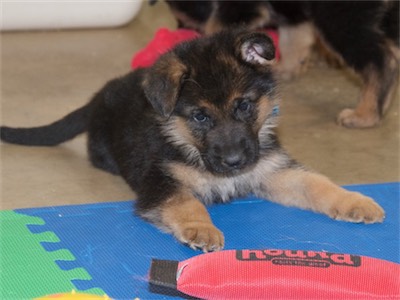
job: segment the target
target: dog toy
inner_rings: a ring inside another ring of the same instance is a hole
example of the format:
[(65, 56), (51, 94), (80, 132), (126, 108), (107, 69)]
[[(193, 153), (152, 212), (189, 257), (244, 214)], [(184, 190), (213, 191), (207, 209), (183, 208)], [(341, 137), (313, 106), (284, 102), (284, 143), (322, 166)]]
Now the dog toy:
[(44, 297), (35, 298), (35, 300), (49, 300), (53, 299), (62, 300), (70, 300), (68, 299), (75, 300), (112, 300), (106, 295), (102, 296), (90, 294), (82, 293), (78, 293), (74, 290), (70, 293), (62, 293), (44, 296)]
[(168, 293), (176, 295), (186, 295), (203, 299), (329, 299), (400, 299), (400, 264), (374, 258), (353, 255), (311, 251), (277, 250), (269, 250), (229, 250), (204, 254), (189, 259), (181, 262), (153, 259), (150, 271), (150, 291), (160, 293)]
[(156, 33), (153, 39), (149, 42), (145, 48), (136, 53), (131, 62), (132, 70), (141, 67), (148, 67), (152, 65), (158, 57), (172, 48), (180, 42), (192, 40), (200, 35), (195, 31), (186, 29), (179, 29), (172, 31), (166, 28), (160, 28)]
[[(172, 31), (166, 28), (160, 28), (156, 33), (154, 37), (143, 49), (136, 53), (132, 59), (131, 64), (132, 69), (148, 67), (152, 65), (158, 57), (172, 48), (176, 45), (180, 43), (185, 41), (189, 41), (200, 36), (200, 34), (193, 30), (185, 29), (179, 29)], [(275, 56), (278, 61), (280, 56), (278, 48), (278, 35), (276, 31), (272, 30), (262, 30), (265, 32), (271, 37), (275, 46), (276, 50)]]

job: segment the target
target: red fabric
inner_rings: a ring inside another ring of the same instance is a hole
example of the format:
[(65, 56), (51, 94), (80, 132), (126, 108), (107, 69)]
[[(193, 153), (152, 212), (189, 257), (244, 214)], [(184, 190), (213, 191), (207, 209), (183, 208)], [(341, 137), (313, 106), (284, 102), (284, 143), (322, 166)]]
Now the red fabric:
[(310, 251), (274, 250), (229, 250), (200, 255), (179, 263), (177, 277), (177, 289), (186, 294), (204, 299), (364, 299), (400, 299), (400, 265), (395, 263), (373, 258), (343, 254)]
[[(160, 28), (156, 33), (153, 39), (141, 50), (134, 55), (132, 59), (131, 64), (132, 70), (141, 67), (148, 67), (152, 65), (158, 57), (172, 48), (179, 43), (184, 41), (188, 41), (200, 36), (196, 31), (185, 29), (179, 29), (172, 31), (165, 28)], [(278, 60), (280, 56), (278, 46), (278, 35), (276, 31), (272, 30), (264, 30), (270, 36), (273, 41), (276, 48), (276, 57)]]
[(275, 30), (269, 29), (265, 29), (261, 31), (263, 31), (271, 38), (275, 47), (275, 56), (276, 60), (279, 60), (280, 58), (279, 41), (279, 36), (277, 31)]
[(146, 47), (135, 54), (131, 62), (131, 66), (133, 69), (141, 67), (146, 67), (151, 66), (158, 57), (172, 48), (177, 44), (187, 40), (191, 40), (199, 36), (197, 32), (192, 30), (180, 29), (174, 31), (164, 28), (160, 28), (156, 33), (153, 39), (148, 43)]

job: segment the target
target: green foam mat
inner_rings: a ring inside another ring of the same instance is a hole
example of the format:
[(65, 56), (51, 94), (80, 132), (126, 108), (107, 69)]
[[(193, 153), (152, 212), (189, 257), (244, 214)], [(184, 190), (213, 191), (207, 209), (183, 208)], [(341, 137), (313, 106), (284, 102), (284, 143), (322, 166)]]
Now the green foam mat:
[[(74, 279), (85, 280), (91, 279), (86, 270), (80, 268), (64, 271), (57, 266), (56, 261), (68, 261), (75, 260), (74, 256), (67, 250), (61, 250), (48, 253), (42, 246), (41, 243), (56, 243), (60, 241), (55, 234), (51, 232), (46, 232), (38, 234), (32, 234), (28, 229), (26, 225), (44, 225), (43, 219), (19, 214), (13, 211), (0, 211), (0, 235), (1, 239), (0, 248), (0, 299), (30, 299), (41, 296), (63, 292), (69, 292), (77, 289), (70, 281)], [(103, 291), (91, 291), (101, 295)]]

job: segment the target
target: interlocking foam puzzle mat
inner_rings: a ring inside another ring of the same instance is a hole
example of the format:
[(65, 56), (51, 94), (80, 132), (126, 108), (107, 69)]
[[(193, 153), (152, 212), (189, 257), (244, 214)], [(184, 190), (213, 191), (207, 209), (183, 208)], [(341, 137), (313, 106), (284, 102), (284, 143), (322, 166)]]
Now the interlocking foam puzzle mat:
[[(152, 258), (181, 261), (201, 253), (180, 244), (171, 236), (161, 232), (153, 226), (134, 216), (132, 201), (93, 204), (22, 209), (11, 211), (0, 211), (0, 299), (30, 299), (41, 296), (74, 290), (81, 292), (108, 296), (115, 299), (173, 299), (173, 297), (149, 293), (147, 277)], [(347, 186), (347, 190), (358, 191), (375, 199), (386, 210), (386, 220), (381, 224), (355, 224), (331, 220), (326, 216), (293, 208), (289, 208), (260, 199), (250, 197), (227, 204), (220, 204), (209, 207), (209, 211), (214, 222), (225, 234), (226, 244), (225, 249), (262, 249), (269, 248), (325, 251), (363, 255), (400, 263), (399, 239), (400, 229), (400, 182), (368, 185)]]

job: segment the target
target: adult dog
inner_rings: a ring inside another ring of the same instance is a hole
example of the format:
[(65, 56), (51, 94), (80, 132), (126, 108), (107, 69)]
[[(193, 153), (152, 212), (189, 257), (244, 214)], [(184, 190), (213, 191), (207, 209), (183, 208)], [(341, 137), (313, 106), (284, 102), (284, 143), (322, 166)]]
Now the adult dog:
[(282, 56), (281, 61), (277, 68), (283, 78), (290, 78), (297, 75), (305, 69), (311, 46), (318, 42), (330, 57), (335, 57), (337, 61), (350, 67), (361, 77), (363, 86), (356, 109), (344, 109), (337, 117), (338, 123), (348, 128), (362, 128), (375, 126), (379, 123), (389, 106), (398, 86), (400, 52), (399, 47), (399, 1), (265, 1), (181, 1), (167, 0), (181, 27), (192, 28), (203, 33), (209, 34), (238, 24), (246, 26), (251, 29), (256, 29), (266, 26), (274, 26), (278, 27), (280, 39), (279, 45)]
[(320, 212), (339, 220), (370, 223), (383, 221), (384, 215), (382, 208), (371, 199), (360, 194), (347, 191), (334, 184), (324, 176), (309, 171), (291, 158), (281, 147), (274, 130), (277, 120), (276, 108), (279, 98), (272, 68), (275, 50), (271, 40), (262, 33), (234, 30), (194, 40), (180, 45), (164, 55), (150, 68), (136, 70), (123, 77), (110, 81), (94, 97), (89, 103), (50, 125), (33, 128), (19, 128), (1, 127), (1, 139), (6, 142), (28, 145), (50, 146), (60, 144), (87, 130), (89, 156), (94, 166), (122, 176), (137, 194), (136, 211), (140, 216), (173, 235), (182, 242), (205, 251), (220, 250), (224, 244), (223, 234), (214, 226), (204, 205), (220, 201), (225, 202), (234, 197), (244, 196), (250, 193), (284, 204)]

